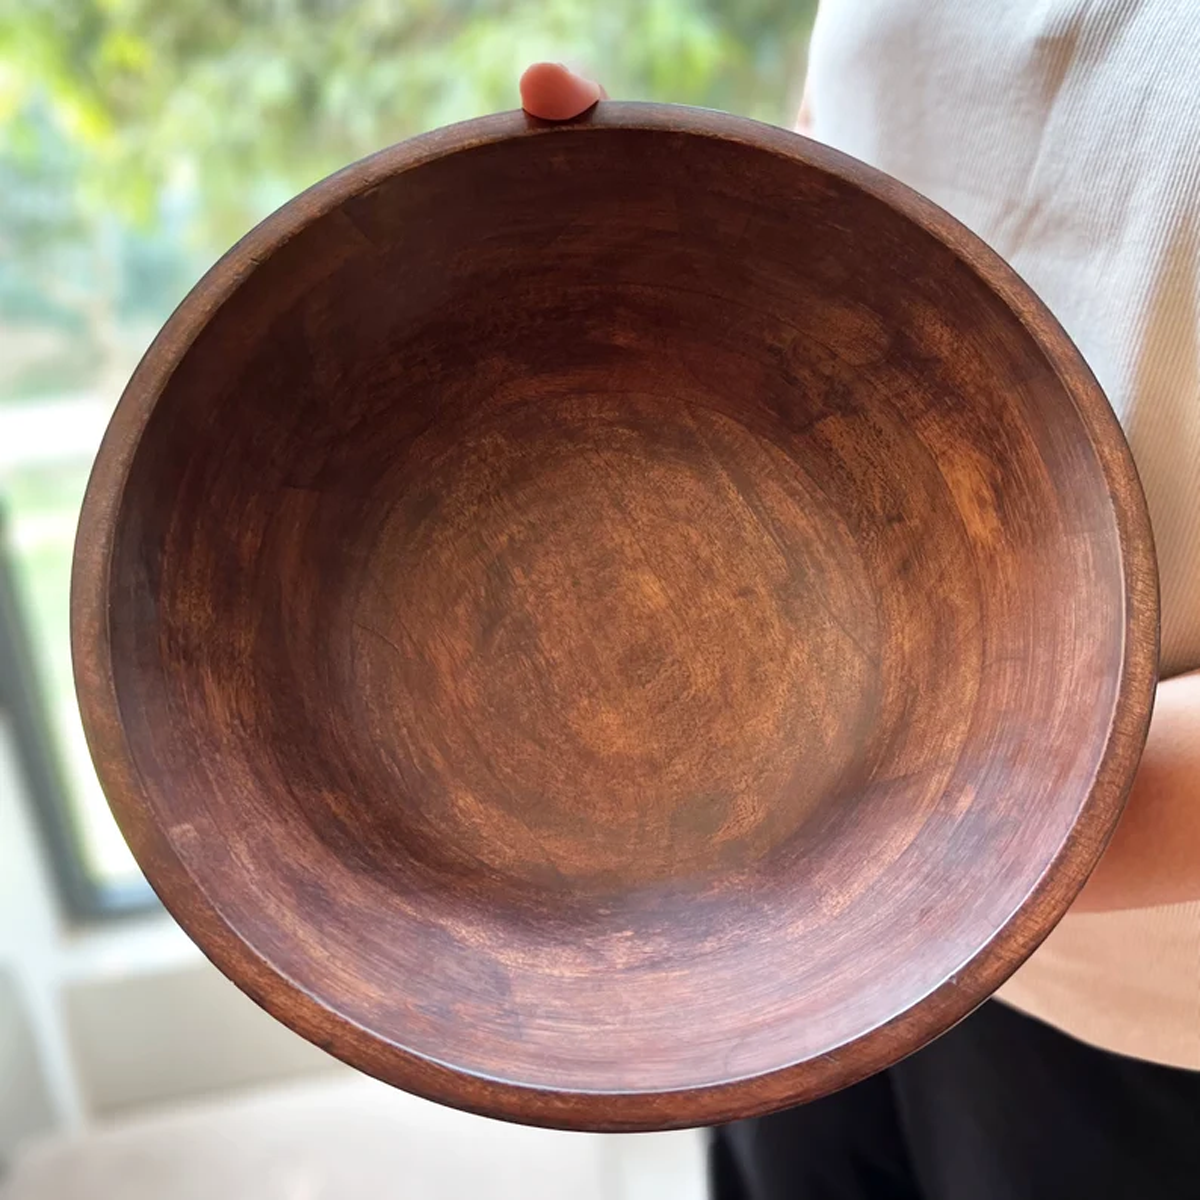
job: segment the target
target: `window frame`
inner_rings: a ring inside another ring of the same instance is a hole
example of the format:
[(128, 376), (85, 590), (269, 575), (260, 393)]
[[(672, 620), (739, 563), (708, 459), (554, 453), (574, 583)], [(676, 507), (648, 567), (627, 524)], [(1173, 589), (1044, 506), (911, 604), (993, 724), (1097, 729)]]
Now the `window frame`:
[(97, 878), (89, 869), (78, 825), (73, 815), (71, 793), (57, 739), (51, 723), (29, 623), (24, 615), (16, 567), (9, 548), (7, 511), (0, 496), (0, 717), (6, 717), (11, 731), (18, 775), (25, 789), (43, 843), (63, 914), (73, 922), (88, 923), (141, 914), (160, 907), (156, 896), (145, 879), (116, 884)]

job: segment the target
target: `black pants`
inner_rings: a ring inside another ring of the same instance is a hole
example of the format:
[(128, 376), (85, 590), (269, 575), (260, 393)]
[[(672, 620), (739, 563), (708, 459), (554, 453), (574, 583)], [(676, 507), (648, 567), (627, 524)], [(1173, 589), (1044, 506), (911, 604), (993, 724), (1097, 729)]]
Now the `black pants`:
[(814, 1104), (713, 1131), (711, 1169), (713, 1200), (1116, 1200), (1200, 1200), (1200, 1074), (1142, 1062), (1094, 1049), (993, 1001), (942, 1038), (890, 1070)]

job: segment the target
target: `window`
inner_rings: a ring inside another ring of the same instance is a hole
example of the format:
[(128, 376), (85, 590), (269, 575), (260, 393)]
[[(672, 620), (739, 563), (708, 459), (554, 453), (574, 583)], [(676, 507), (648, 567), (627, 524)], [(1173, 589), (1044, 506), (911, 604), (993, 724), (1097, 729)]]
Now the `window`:
[(416, 3), (371, 0), (31, 0), (13, 7), (0, 34), (0, 508), (0, 699), (18, 737), (18, 749), (68, 905), (76, 916), (103, 915), (153, 902), (112, 821), (91, 768), (74, 702), (68, 642), (68, 583), (75, 522), (90, 462), (121, 388), (153, 333), (207, 265), (246, 229), (300, 189), (357, 157), (424, 129), (515, 104), (515, 80), (523, 64), (543, 58), (585, 61), (614, 95), (701, 104), (787, 124), (798, 107), (806, 42), (816, 0), (426, 0)]
[[(56, 617), (65, 620), (66, 584), (76, 488), (53, 486), (48, 493), (58, 503), (28, 504), (16, 534), (0, 508), (0, 718), (13, 736), (18, 768), (35, 808), (67, 913), (78, 920), (141, 910), (155, 901), (105, 808), (88, 757), (73, 703), (66, 639), (55, 635)], [(39, 599), (37, 609), (48, 622), (42, 629), (29, 625), (20, 575)], [(48, 652), (49, 671), (39, 670), (38, 652)], [(23, 483), (31, 472), (13, 473)]]

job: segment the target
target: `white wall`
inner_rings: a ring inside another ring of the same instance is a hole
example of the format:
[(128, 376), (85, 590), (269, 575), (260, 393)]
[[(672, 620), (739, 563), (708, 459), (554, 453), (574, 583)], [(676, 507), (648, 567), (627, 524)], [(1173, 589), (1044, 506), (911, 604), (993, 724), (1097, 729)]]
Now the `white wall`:
[(0, 1158), (6, 1157), (19, 1139), (50, 1127), (76, 1124), (81, 1113), (61, 1027), (56, 979), (61, 932), (50, 878), (25, 798), (20, 790), (10, 729), (0, 712), (0, 971), (5, 982), (5, 1000), (0, 1009), (0, 1045), (8, 1047), (0, 1077)]
[(19, 989), (15, 975), (11, 970), (0, 967), (0, 1165), (24, 1142), (55, 1128), (59, 1122), (28, 1012), (26, 998)]

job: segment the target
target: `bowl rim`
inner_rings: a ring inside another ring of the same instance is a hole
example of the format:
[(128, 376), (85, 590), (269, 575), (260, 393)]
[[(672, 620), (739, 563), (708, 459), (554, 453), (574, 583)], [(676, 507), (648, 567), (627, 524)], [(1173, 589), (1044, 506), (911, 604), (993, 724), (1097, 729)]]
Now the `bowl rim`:
[[(76, 689), (89, 749), (116, 821), (162, 904), (216, 967), (261, 1007), (300, 1035), (355, 1068), (419, 1096), (483, 1115), (552, 1128), (597, 1131), (645, 1131), (724, 1123), (816, 1099), (883, 1069), (951, 1028), (991, 995), (1051, 932), (1089, 876), (1117, 823), (1146, 739), (1157, 678), (1159, 622), (1157, 572), (1148, 509), (1129, 447), (1114, 412), (1080, 353), (1045, 305), (1002, 258), (947, 212), (902, 183), (839, 151), (778, 127), (715, 111), (667, 104), (605, 100), (575, 121), (546, 123), (517, 110), (458, 123), (385, 148), (318, 182), (269, 216), (219, 259), (176, 309), (144, 355), (115, 408), (90, 475), (76, 535), (70, 596), (72, 652)], [(703, 1086), (663, 1091), (563, 1091), (476, 1074), (406, 1049), (344, 1015), (304, 989), (224, 921), (218, 897), (210, 897), (188, 871), (153, 816), (151, 800), (125, 737), (111, 658), (109, 607), (112, 555), (124, 488), (144, 428), (173, 372), (207, 322), (262, 263), (312, 222), (395, 176), (442, 157), (484, 145), (559, 132), (566, 127), (583, 137), (596, 130), (643, 130), (730, 141), (811, 166), (881, 201), (942, 243), (1017, 316), (1072, 398), (1100, 464), (1113, 509), (1123, 570), (1124, 640), (1121, 674), (1103, 752), (1089, 792), (1059, 852), (1002, 927), (962, 967), (909, 1008), (829, 1052), (759, 1074)]]

